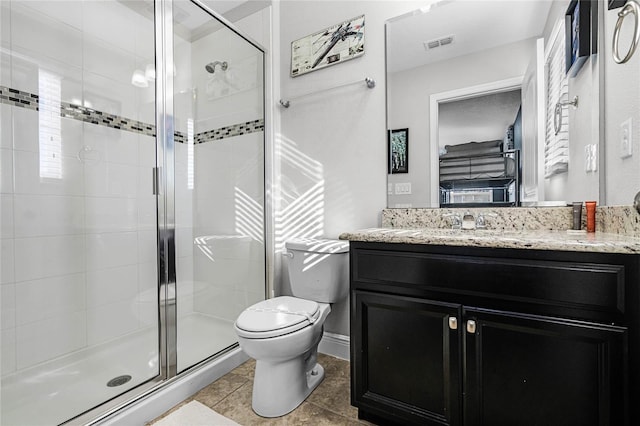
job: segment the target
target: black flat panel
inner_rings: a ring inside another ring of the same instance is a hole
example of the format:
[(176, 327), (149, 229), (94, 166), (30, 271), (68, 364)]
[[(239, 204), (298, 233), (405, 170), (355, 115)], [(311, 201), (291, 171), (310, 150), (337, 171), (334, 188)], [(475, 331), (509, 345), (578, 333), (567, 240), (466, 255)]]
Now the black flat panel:
[[(463, 425), (491, 426), (512, 425), (640, 425), (640, 256), (618, 254), (383, 243), (352, 242), (350, 251), (352, 404), (358, 407), (359, 415), (378, 424)], [(447, 330), (445, 319), (457, 314), (458, 330)], [(467, 319), (477, 320), (476, 334), (464, 332)], [(409, 372), (414, 372), (420, 377), (433, 376), (417, 381)]]
[[(397, 413), (404, 422), (420, 424), (459, 424), (459, 379), (460, 359), (458, 350), (460, 334), (449, 329), (448, 320), (449, 316), (459, 317), (459, 307), (429, 302), (398, 296), (379, 295), (365, 292), (354, 292), (356, 323), (355, 345), (360, 348), (355, 354), (355, 363), (359, 366), (356, 374), (353, 398), (358, 408), (376, 404), (385, 407), (388, 413)], [(403, 417), (402, 411), (412, 413)]]
[(625, 377), (623, 348), (627, 329), (616, 327), (588, 327), (546, 318), (524, 317), (504, 313), (499, 315), (465, 309), (465, 320), (474, 319), (477, 324), (476, 333), (466, 336), (465, 425), (519, 426), (540, 425), (584, 426), (625, 425), (624, 414)]
[(511, 300), (579, 309), (603, 311), (618, 315), (624, 313), (624, 266), (618, 265), (572, 262), (564, 262), (548, 260), (499, 258), (471, 256), (456, 256), (426, 253), (396, 252), (377, 250), (358, 250), (352, 262), (352, 280), (362, 283), (382, 283), (428, 290), (490, 297), (496, 299)]

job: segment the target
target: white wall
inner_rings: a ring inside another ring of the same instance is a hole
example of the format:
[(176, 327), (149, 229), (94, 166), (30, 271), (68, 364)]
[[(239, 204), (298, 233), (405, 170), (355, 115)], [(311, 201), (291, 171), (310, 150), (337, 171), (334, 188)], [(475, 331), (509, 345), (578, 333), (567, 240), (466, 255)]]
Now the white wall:
[[(287, 98), (371, 76), (379, 83), (373, 91), (354, 87), (300, 99), (288, 109), (279, 109), (282, 129), (274, 143), (281, 152), (279, 182), (281, 207), (275, 210), (280, 220), (291, 212), (305, 218), (311, 226), (305, 230), (288, 228), (283, 222), (277, 236), (279, 243), (293, 235), (322, 235), (333, 237), (346, 230), (378, 225), (379, 210), (386, 206), (386, 154), (384, 80), (384, 20), (418, 8), (423, 2), (361, 1), (300, 1), (280, 3), (280, 39), (281, 97)], [(572, 112), (572, 144), (570, 174), (565, 175), (565, 192), (557, 198), (594, 199), (593, 190), (598, 187), (599, 173), (584, 173), (584, 144), (600, 142), (600, 155), (606, 155), (606, 204), (628, 204), (640, 186), (637, 161), (638, 155), (622, 160), (617, 157), (618, 124), (631, 115), (634, 121), (634, 152), (640, 152), (640, 108), (638, 100), (639, 53), (627, 65), (613, 65), (609, 48), (617, 13), (605, 10), (606, 24), (603, 32), (605, 51), (586, 63), (577, 78), (570, 82), (570, 95), (580, 95), (581, 108)], [(366, 20), (366, 52), (363, 57), (293, 79), (289, 75), (291, 41), (363, 13)], [(397, 95), (405, 109), (389, 111), (389, 128), (411, 127), (410, 161), (430, 155), (426, 148), (421, 152), (417, 140), (428, 140), (428, 94), (454, 89), (451, 82), (461, 79), (468, 81), (465, 86), (479, 84), (473, 73), (465, 72), (465, 67), (451, 67), (434, 78), (438, 87), (428, 90), (414, 83), (408, 85), (411, 89)], [(605, 60), (605, 140), (599, 140), (597, 125), (600, 112), (593, 101), (600, 96), (599, 88), (587, 85), (598, 81), (600, 68), (598, 60)], [(410, 179), (414, 193), (428, 200), (428, 185), (421, 186), (420, 182), (428, 182), (428, 169), (417, 175), (418, 168), (409, 164), (410, 175), (396, 175), (392, 179)], [(327, 331), (347, 334), (347, 306), (335, 306), (327, 324)], [(534, 47), (533, 41), (522, 56), (509, 55), (508, 63), (519, 67), (504, 71), (504, 78), (523, 74)], [(288, 279), (284, 268), (277, 271), (277, 293), (288, 293)], [(553, 16), (561, 16), (569, 3), (554, 2)], [(490, 60), (473, 60), (474, 70)], [(408, 200), (390, 199), (390, 205), (405, 204)], [(314, 188), (323, 197), (313, 197)], [(388, 83), (393, 85), (394, 77), (388, 76)], [(551, 32), (552, 18), (546, 27)], [(403, 79), (413, 78), (408, 73)]]
[[(615, 64), (610, 48), (612, 43), (613, 29), (617, 20), (617, 13), (620, 9), (610, 11), (605, 11), (605, 28), (603, 33), (605, 50), (602, 54), (604, 62), (604, 74), (606, 78), (604, 89), (605, 103), (604, 110), (605, 118), (604, 149), (600, 149), (606, 160), (606, 205), (632, 205), (634, 195), (640, 190), (640, 52), (636, 52), (627, 64)], [(630, 117), (633, 121), (633, 156), (624, 159), (620, 157), (620, 143), (621, 133), (620, 124)], [(632, 37), (632, 24), (630, 19), (625, 19), (622, 33), (620, 37), (621, 54), (625, 56)]]
[(520, 90), (484, 95), (472, 98), (439, 104), (438, 121), (438, 138), (439, 150), (443, 150), (446, 145), (455, 145), (474, 141), (478, 142), (494, 140), (505, 140), (508, 127), (514, 124), (521, 102), (521, 94)]
[[(280, 1), (280, 97), (285, 99), (359, 80), (359, 84), (304, 97), (293, 101), (289, 109), (280, 109), (281, 131), (276, 135), (275, 146), (279, 171), (276, 184), (280, 192), (276, 195), (279, 206), (276, 210), (276, 257), (281, 253), (283, 241), (293, 237), (323, 237), (336, 238), (341, 232), (380, 225), (380, 212), (386, 205), (386, 157), (384, 20), (416, 8), (420, 2), (364, 1)], [(365, 54), (358, 58), (294, 78), (290, 78), (290, 42), (361, 14), (365, 14)], [(325, 326), (325, 331), (348, 335), (348, 302), (335, 304)], [(290, 294), (285, 260), (276, 282), (276, 294)], [(374, 78), (377, 84), (373, 90), (367, 89), (364, 83), (365, 77)]]

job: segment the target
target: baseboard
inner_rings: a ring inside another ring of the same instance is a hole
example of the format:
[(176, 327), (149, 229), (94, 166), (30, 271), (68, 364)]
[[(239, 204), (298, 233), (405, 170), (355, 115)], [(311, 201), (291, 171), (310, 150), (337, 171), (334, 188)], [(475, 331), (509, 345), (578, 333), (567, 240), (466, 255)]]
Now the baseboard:
[(325, 332), (319, 344), (318, 350), (322, 353), (346, 360), (350, 360), (350, 337), (343, 335)]

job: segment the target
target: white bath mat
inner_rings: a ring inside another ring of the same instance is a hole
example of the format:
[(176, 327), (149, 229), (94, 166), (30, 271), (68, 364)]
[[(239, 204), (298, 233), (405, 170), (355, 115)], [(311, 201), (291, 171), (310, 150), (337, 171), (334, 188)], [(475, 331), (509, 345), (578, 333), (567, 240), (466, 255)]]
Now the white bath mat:
[(240, 426), (239, 424), (219, 414), (213, 410), (202, 404), (197, 401), (191, 401), (165, 417), (152, 424), (154, 426)]

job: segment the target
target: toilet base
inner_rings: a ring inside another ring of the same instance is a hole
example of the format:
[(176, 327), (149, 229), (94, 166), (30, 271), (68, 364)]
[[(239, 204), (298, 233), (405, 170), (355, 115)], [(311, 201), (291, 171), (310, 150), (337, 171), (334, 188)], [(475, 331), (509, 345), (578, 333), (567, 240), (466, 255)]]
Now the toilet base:
[(283, 362), (273, 362), (257, 360), (253, 386), (252, 407), (255, 413), (263, 417), (280, 417), (292, 411), (300, 405), (322, 381), (325, 375), (324, 368), (316, 362), (314, 367), (305, 372), (309, 360), (302, 357), (296, 359)]

